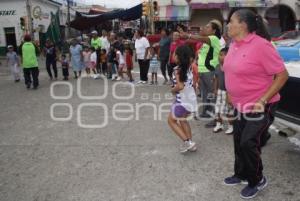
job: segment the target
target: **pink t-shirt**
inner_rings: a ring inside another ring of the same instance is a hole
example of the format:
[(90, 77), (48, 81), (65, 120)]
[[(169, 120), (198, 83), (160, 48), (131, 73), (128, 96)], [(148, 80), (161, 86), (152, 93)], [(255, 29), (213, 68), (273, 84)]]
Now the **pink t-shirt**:
[(168, 62), (173, 63), (175, 63), (174, 57), (174, 53), (176, 50), (176, 48), (180, 46), (185, 44), (185, 41), (184, 41), (180, 39), (177, 40), (172, 42), (170, 46), (170, 61)]
[[(280, 56), (272, 44), (266, 40), (253, 33), (247, 36), (246, 38), (241, 41), (235, 41), (231, 44), (228, 52), (225, 58), (223, 67), (225, 74), (225, 82), (226, 88), (232, 100), (233, 104), (238, 111), (243, 113), (247, 113), (251, 111), (254, 105), (266, 92), (272, 84), (274, 77), (274, 75), (284, 71), (285, 69), (284, 63)], [(280, 100), (280, 95), (276, 94), (269, 102), (270, 103), (276, 102)]]

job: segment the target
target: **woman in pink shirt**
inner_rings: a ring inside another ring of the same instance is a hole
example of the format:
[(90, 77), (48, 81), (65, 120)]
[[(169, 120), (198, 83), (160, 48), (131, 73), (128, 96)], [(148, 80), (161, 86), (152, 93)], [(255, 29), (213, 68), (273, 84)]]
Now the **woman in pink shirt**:
[(235, 12), (231, 17), (228, 27), (228, 34), (233, 40), (228, 53), (225, 59), (223, 67), (225, 74), (225, 83), (229, 98), (236, 111), (236, 118), (234, 121), (234, 150), (235, 154), (234, 175), (225, 179), (224, 183), (230, 186), (245, 182), (248, 184), (241, 192), (241, 197), (247, 199), (255, 197), (259, 191), (267, 186), (267, 181), (262, 172), (263, 168), (262, 164), (261, 155), (262, 135), (266, 135), (268, 129), (274, 119), (274, 114), (278, 101), (280, 100), (279, 91), (288, 79), (288, 75), (283, 62), (276, 50), (270, 42), (270, 37), (264, 24), (261, 16), (257, 15), (252, 11), (248, 9), (242, 9)]

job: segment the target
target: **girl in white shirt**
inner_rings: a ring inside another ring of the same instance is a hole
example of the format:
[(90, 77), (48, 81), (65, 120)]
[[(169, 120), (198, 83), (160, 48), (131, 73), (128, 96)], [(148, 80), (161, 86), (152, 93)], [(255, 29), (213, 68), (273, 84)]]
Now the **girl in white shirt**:
[(97, 74), (96, 70), (97, 62), (97, 54), (94, 47), (91, 47), (91, 51), (92, 51), (90, 58), (92, 72), (93, 70), (94, 74)]
[(123, 79), (123, 74), (125, 70), (125, 60), (123, 52), (124, 51), (120, 49), (122, 48), (117, 47), (115, 48), (116, 54), (116, 58), (118, 65), (118, 74), (119, 76), (115, 79), (119, 81), (119, 80)]

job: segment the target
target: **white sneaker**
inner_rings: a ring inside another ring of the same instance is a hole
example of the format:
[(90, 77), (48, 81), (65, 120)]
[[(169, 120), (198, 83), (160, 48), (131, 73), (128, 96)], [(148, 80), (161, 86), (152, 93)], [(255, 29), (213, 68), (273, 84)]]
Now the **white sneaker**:
[(137, 84), (142, 84), (144, 82), (141, 80), (136, 83)]
[(197, 147), (195, 142), (189, 141), (191, 146), (192, 145), (193, 145), (189, 150), (190, 152), (194, 152), (197, 151)]
[(233, 126), (232, 125), (228, 125), (228, 127), (226, 131), (224, 131), (226, 132), (224, 133), (228, 135), (233, 133)]
[(147, 84), (147, 81), (142, 81), (142, 84)]
[(213, 130), (214, 133), (217, 133), (223, 130), (223, 124), (222, 124), (219, 122), (217, 122), (217, 123)]
[(181, 147), (180, 150), (181, 153), (186, 153), (187, 151), (191, 151), (195, 149), (196, 145), (196, 143), (192, 141), (185, 141)]
[(121, 77), (117, 77), (116, 80), (119, 81), (121, 80)]

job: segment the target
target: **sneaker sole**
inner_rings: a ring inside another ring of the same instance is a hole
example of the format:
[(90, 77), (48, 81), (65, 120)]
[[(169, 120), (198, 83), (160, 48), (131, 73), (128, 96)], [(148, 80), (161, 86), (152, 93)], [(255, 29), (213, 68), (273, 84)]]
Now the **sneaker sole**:
[(187, 150), (191, 152), (196, 152), (197, 150), (196, 144), (191, 148)]
[(188, 149), (184, 150), (180, 150), (180, 153), (183, 154), (187, 153), (188, 151)]
[(258, 190), (261, 191), (268, 186), (268, 181), (266, 179), (266, 183), (261, 187), (258, 187)]
[(218, 133), (222, 131), (223, 131), (223, 129), (219, 129), (215, 131), (213, 129), (213, 133)]

